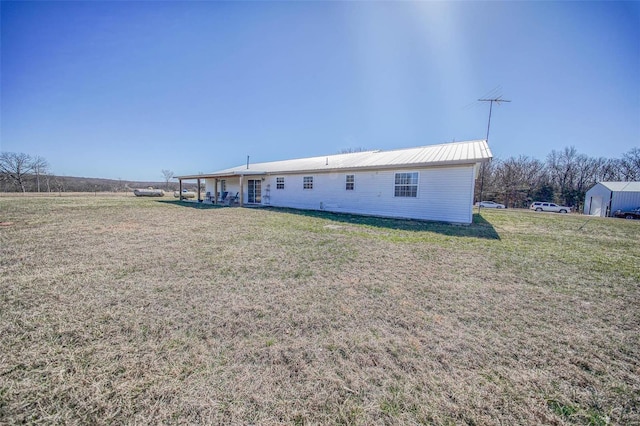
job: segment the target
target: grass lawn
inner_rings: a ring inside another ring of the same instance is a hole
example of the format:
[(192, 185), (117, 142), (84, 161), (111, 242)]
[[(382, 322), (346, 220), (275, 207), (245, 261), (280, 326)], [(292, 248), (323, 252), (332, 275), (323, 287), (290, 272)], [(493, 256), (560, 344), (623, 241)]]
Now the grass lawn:
[(640, 424), (640, 222), (518, 211), (483, 210), (471, 227), (274, 209), (206, 208), (169, 199), (93, 196), (79, 197), (0, 197), (0, 424), (27, 423), (390, 424)]

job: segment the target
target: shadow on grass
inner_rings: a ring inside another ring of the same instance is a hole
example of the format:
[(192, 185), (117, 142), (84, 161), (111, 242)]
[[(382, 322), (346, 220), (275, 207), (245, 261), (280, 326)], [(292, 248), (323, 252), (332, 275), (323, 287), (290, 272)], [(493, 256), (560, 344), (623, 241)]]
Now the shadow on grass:
[(433, 232), (449, 236), (464, 237), (470, 237), (495, 240), (500, 240), (500, 237), (490, 222), (489, 222), (480, 214), (473, 214), (473, 223), (469, 225), (450, 224), (445, 222), (425, 221), (419, 220), (387, 218), (321, 211), (309, 210), (302, 210), (286, 208), (272, 207), (264, 207), (271, 211), (281, 212), (323, 219), (338, 222), (398, 230), (422, 232)]
[(157, 202), (168, 205), (173, 205), (177, 206), (184, 207), (199, 209), (217, 209), (225, 207), (221, 205), (216, 205), (208, 203), (193, 201), (182, 201), (175, 199), (177, 200), (154, 200)]
[[(461, 225), (442, 222), (387, 218), (321, 211), (274, 207), (260, 207), (271, 211), (323, 219), (331, 221), (345, 223), (397, 230), (423, 232), (432, 232), (454, 237), (470, 237), (495, 240), (500, 240), (499, 236), (492, 225), (480, 214), (473, 214), (473, 222), (469, 225)], [(216, 209), (228, 207), (193, 201), (165, 200), (155, 200), (159, 203), (197, 209)]]

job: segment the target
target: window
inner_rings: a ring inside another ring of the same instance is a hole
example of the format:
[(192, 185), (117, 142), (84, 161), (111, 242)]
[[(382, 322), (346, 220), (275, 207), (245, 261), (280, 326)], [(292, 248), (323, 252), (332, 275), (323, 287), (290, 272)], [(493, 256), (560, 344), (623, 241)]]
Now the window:
[(348, 190), (354, 190), (355, 182), (355, 176), (353, 175), (346, 175), (346, 185), (345, 189)]
[(313, 189), (313, 176), (306, 176), (304, 177), (303, 178), (303, 189)]
[(276, 189), (284, 189), (284, 177), (276, 177)]
[(417, 197), (418, 179), (418, 172), (412, 172), (408, 173), (395, 173), (395, 197)]
[(220, 188), (221, 192), (225, 192), (226, 190), (226, 180), (221, 180), (220, 183), (221, 187)]

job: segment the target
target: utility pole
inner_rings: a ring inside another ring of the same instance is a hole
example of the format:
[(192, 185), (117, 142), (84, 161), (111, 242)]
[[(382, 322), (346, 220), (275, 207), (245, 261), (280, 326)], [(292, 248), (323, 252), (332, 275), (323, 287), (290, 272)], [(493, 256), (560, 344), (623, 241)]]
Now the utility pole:
[[(488, 144), (489, 138), (490, 126), (491, 122), (492, 108), (494, 102), (498, 104), (501, 102), (511, 102), (511, 100), (504, 100), (501, 96), (497, 96), (499, 97), (487, 99), (478, 99), (478, 101), (485, 102), (490, 102), (490, 108), (488, 122), (486, 138), (487, 145)], [(483, 191), (484, 177), (485, 163), (482, 163), (481, 178), (481, 184), (479, 202), (483, 201), (482, 200)], [(481, 206), (479, 203), (478, 208), (478, 212), (480, 212)]]

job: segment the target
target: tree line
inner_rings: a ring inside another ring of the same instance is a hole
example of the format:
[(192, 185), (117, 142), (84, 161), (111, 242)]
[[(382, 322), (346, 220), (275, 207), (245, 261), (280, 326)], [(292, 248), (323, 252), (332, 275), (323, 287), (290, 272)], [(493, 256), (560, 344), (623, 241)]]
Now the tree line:
[[(640, 148), (633, 148), (620, 158), (595, 158), (579, 153), (575, 147), (566, 147), (560, 151), (552, 150), (543, 161), (523, 155), (504, 159), (495, 159), (490, 163), (484, 164), (476, 182), (476, 200), (493, 200), (504, 204), (508, 207), (526, 207), (533, 201), (549, 201), (577, 208), (583, 203), (586, 191), (599, 181), (640, 181)], [(56, 192), (75, 191), (82, 192), (105, 191), (129, 191), (138, 186), (158, 186), (158, 182), (124, 182), (120, 180), (60, 177), (53, 174), (47, 161), (39, 156), (32, 156), (22, 153), (0, 152), (0, 192)], [(169, 183), (174, 176), (172, 171), (163, 169), (161, 174), (165, 189), (175, 189), (177, 183)]]
[(584, 202), (586, 192), (598, 182), (615, 181), (640, 181), (640, 148), (633, 148), (620, 158), (595, 158), (579, 153), (575, 147), (566, 147), (560, 151), (552, 150), (543, 161), (525, 156), (513, 157), (505, 159), (494, 159), (491, 163), (485, 164), (476, 182), (476, 197), (499, 202), (508, 207), (527, 207), (532, 201), (549, 201), (579, 209)]
[(168, 190), (176, 189), (178, 184), (169, 181), (174, 177), (173, 172), (166, 170), (162, 170), (163, 182), (138, 182), (109, 179), (74, 177), (58, 176), (53, 173), (47, 160), (39, 156), (33, 156), (23, 153), (0, 152), (0, 192), (127, 192), (139, 187), (146, 187), (151, 186), (158, 187), (163, 186)]

